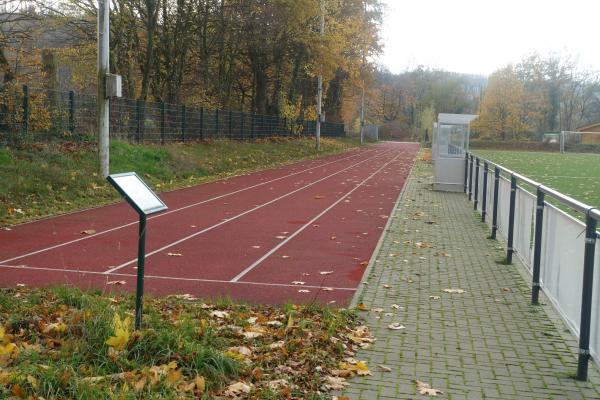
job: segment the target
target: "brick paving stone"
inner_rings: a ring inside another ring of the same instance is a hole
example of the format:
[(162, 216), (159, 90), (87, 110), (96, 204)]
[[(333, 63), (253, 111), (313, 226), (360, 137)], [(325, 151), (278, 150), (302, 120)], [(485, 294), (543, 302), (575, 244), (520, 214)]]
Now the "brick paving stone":
[[(436, 192), (432, 190), (432, 166), (430, 161), (417, 160), (402, 195), (354, 302), (363, 302), (369, 307), (384, 307), (385, 313), (359, 312), (378, 340), (370, 348), (359, 351), (356, 358), (369, 361), (374, 376), (353, 378), (344, 394), (353, 400), (374, 399), (419, 399), (414, 380), (426, 381), (445, 393), (439, 397), (453, 399), (600, 399), (600, 374), (595, 364), (590, 363), (590, 382), (579, 382), (571, 378), (576, 370), (577, 339), (569, 334), (557, 313), (548, 306), (531, 306), (529, 288), (523, 266), (516, 259), (514, 265), (505, 265), (498, 262), (504, 258), (504, 244), (488, 239), (489, 231), (463, 193)], [(393, 321), (405, 325), (405, 330), (395, 331), (387, 328)], [(379, 362), (393, 369), (388, 373), (376, 371)], [(465, 293), (445, 293), (447, 288), (464, 289)], [(401, 305), (401, 310), (391, 309), (392, 304)]]

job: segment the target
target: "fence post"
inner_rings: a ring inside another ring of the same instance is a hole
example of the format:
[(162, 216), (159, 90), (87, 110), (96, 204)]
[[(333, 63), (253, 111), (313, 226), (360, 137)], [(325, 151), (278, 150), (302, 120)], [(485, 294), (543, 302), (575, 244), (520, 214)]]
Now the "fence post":
[(185, 142), (185, 138), (186, 118), (186, 107), (187, 106), (183, 105), (181, 107), (181, 132), (182, 142)]
[(494, 172), (494, 187), (493, 200), (492, 225), (491, 238), (496, 240), (498, 225), (497, 227), (498, 205), (499, 189), (500, 171), (499, 167), (495, 165)]
[(473, 174), (473, 155), (470, 155), (469, 172), (468, 194), (468, 200), (471, 201), (472, 199), (472, 194)]
[(474, 210), (477, 210), (478, 204), (479, 183), (479, 178), (480, 162), (479, 158), (476, 158), (475, 180), (474, 199)]
[(244, 138), (244, 114), (243, 110), (240, 114), (240, 136), (243, 141)]
[(220, 110), (216, 109), (215, 114), (215, 121), (216, 125), (215, 132), (215, 136), (219, 137), (219, 111)]
[(202, 106), (200, 109), (200, 140), (203, 140), (203, 131), (204, 113), (204, 109)]
[(136, 141), (139, 143), (141, 140), (141, 104), (142, 100), (137, 98), (136, 103)]
[(487, 201), (487, 193), (488, 181), (489, 165), (487, 161), (484, 161), (483, 185), (482, 192), (482, 217), (481, 222), (485, 222), (486, 217)]
[(165, 133), (165, 105), (164, 101), (160, 101), (160, 135), (161, 145), (164, 145)]
[(228, 130), (228, 134), (230, 139), (232, 139), (232, 112), (233, 111), (229, 110), (229, 115)]
[(468, 178), (469, 160), (469, 154), (467, 151), (465, 154), (465, 163), (464, 182), (464, 191), (465, 195), (467, 193), (468, 183)]
[(539, 302), (540, 278), (541, 254), (541, 246), (544, 209), (544, 199), (545, 195), (538, 186), (536, 196), (537, 196), (536, 213), (535, 233), (534, 240), (534, 250), (532, 286), (532, 304), (537, 305)]
[(509, 221), (508, 231), (507, 248), (507, 256), (506, 258), (507, 264), (512, 264), (513, 248), (515, 210), (516, 196), (516, 192), (517, 180), (513, 173), (511, 175), (511, 183), (510, 198)]
[(75, 127), (75, 95), (73, 90), (69, 91), (69, 130), (72, 136), (74, 135)]
[(588, 372), (588, 363), (590, 356), (589, 345), (591, 320), (593, 289), (593, 275), (596, 240), (597, 221), (589, 214), (593, 209), (587, 211), (586, 222), (586, 232), (585, 245), (584, 262), (583, 283), (580, 328), (579, 349), (577, 379), (583, 381), (587, 380)]
[(28, 85), (24, 85), (22, 86), (23, 96), (23, 113), (22, 118), (23, 116), (22, 127), (22, 133), (24, 136), (28, 135), (29, 127), (29, 89)]

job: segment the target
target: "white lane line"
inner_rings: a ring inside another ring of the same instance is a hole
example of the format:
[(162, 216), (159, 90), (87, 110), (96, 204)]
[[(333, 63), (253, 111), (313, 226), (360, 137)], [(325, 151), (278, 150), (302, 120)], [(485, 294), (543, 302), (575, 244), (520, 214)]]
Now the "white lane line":
[(341, 197), (324, 210), (293, 233), (284, 240), (279, 243), (268, 252), (264, 254), (264, 255), (242, 271), (231, 280), (231, 282), (237, 282), (283, 246), (324, 215), (355, 191), (374, 176), (383, 170), (387, 166), (405, 153), (403, 151), (391, 160), (387, 162), (361, 182), (357, 184), (354, 188)]
[[(298, 289), (306, 288), (317, 289), (328, 289), (344, 291), (356, 291), (357, 288), (342, 287), (322, 286), (304, 285), (300, 286), (292, 284), (285, 284), (261, 282), (252, 282), (248, 281), (240, 282), (232, 282), (228, 280), (207, 279), (195, 278), (174, 277), (153, 275), (145, 275), (145, 279), (169, 280), (212, 283), (229, 284), (243, 284), (261, 286), (286, 287), (292, 287)], [(86, 271), (70, 269), (39, 267), (0, 265), (3, 268), (9, 268), (31, 270), (35, 270), (70, 273), (98, 275), (109, 277), (105, 273), (96, 271)], [(109, 276), (122, 277), (129, 277), (138, 278), (135, 274), (115, 273)]]
[[(241, 213), (189, 235), (159, 248), (146, 254), (145, 258), (149, 257), (197, 236), (212, 230), (225, 224), (238, 219), (248, 214), (272, 204), (280, 200), (332, 177), (341, 173), (349, 169), (353, 168), (374, 158), (381, 157), (382, 153), (368, 158), (310, 183), (264, 203), (254, 207)], [(112, 268), (104, 272), (104, 274), (110, 274), (116, 271), (136, 262), (138, 258), (135, 258)], [(393, 150), (390, 150), (383, 153), (384, 156)]]
[[(296, 175), (337, 162), (363, 155), (366, 152), (360, 152), (356, 154), (322, 164), (267, 181), (221, 195), (165, 212), (148, 218), (148, 220), (158, 218), (193, 207), (213, 201), (267, 184)], [(90, 235), (54, 245), (0, 261), (0, 263), (7, 263), (16, 260), (48, 251), (82, 241), (86, 240), (134, 225), (138, 225), (138, 220)], [(370, 150), (365, 151), (369, 152)]]

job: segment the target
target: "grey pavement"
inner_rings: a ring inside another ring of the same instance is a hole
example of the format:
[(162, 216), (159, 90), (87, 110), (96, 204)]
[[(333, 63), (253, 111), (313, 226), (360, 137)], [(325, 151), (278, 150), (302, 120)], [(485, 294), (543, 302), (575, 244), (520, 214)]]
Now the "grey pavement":
[[(415, 165), (376, 254), (355, 301), (364, 303), (370, 310), (361, 313), (377, 340), (369, 349), (359, 351), (355, 358), (366, 361), (373, 375), (353, 378), (343, 394), (353, 400), (382, 399), (418, 399), (428, 397), (418, 394), (415, 380), (423, 381), (444, 392), (437, 398), (460, 399), (600, 399), (600, 376), (595, 365), (590, 361), (590, 380), (586, 382), (575, 381), (577, 342), (549, 305), (535, 306), (530, 305), (530, 288), (518, 259), (513, 265), (503, 265), (504, 244), (488, 239), (490, 229), (482, 223), (464, 194), (432, 191), (432, 162), (418, 160)], [(406, 328), (393, 331), (387, 327), (396, 321)], [(465, 293), (446, 293), (443, 289), (462, 289)], [(391, 368), (390, 372), (383, 371), (378, 364)]]

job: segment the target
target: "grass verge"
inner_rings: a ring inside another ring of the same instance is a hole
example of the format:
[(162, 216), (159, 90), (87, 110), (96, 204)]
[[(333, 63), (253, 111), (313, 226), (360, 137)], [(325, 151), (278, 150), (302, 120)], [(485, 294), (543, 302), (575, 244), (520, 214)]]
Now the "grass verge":
[[(118, 199), (116, 192), (98, 174), (96, 149), (93, 144), (66, 144), (48, 143), (29, 145), (20, 149), (0, 148), (0, 173), (3, 183), (0, 187), (0, 225), (4, 226), (33, 220), (52, 215), (109, 203)], [(316, 153), (313, 139), (307, 138), (294, 139), (274, 138), (251, 142), (229, 141), (225, 140), (197, 143), (158, 145), (141, 145), (115, 141), (111, 142), (111, 173), (137, 171), (156, 191), (161, 191), (190, 186), (212, 180), (309, 158), (340, 152), (357, 145), (354, 140), (321, 138), (321, 152)]]
[(359, 347), (372, 342), (367, 327), (357, 325), (357, 317), (351, 312), (313, 305), (305, 306), (288, 305), (278, 308), (263, 306), (237, 305), (225, 300), (209, 304), (185, 295), (146, 299), (144, 327), (141, 331), (132, 331), (134, 299), (130, 295), (87, 292), (68, 287), (38, 289), (18, 288), (0, 289), (0, 398), (153, 399), (216, 398), (283, 399), (289, 398), (324, 399), (329, 390), (341, 388), (346, 385), (345, 377), (370, 374), (365, 363), (348, 358)]

